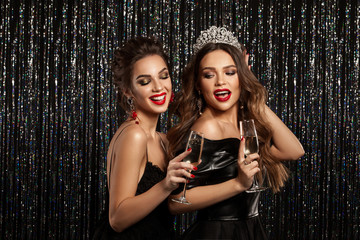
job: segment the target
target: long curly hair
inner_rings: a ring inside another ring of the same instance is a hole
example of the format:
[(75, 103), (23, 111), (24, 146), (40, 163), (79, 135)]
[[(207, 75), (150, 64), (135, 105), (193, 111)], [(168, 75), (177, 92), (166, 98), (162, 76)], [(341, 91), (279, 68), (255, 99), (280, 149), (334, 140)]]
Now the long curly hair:
[(124, 93), (124, 92), (133, 90), (131, 79), (133, 73), (133, 69), (135, 62), (147, 56), (156, 55), (162, 57), (168, 68), (170, 71), (170, 67), (168, 61), (168, 57), (164, 50), (162, 43), (154, 37), (138, 37), (128, 40), (121, 48), (114, 50), (114, 58), (112, 64), (113, 78), (113, 82), (115, 86), (117, 94), (117, 100), (120, 105), (125, 111), (130, 112), (129, 104), (127, 102), (127, 98)]
[[(254, 119), (258, 135), (260, 161), (259, 159), (260, 170), (265, 164), (268, 174), (268, 182), (274, 192), (278, 192), (288, 178), (288, 169), (282, 164), (280, 160), (271, 155), (270, 151), (272, 135), (271, 129), (269, 124), (264, 117), (265, 104), (267, 99), (267, 91), (249, 69), (245, 61), (245, 57), (239, 49), (230, 45), (221, 43), (208, 43), (194, 56), (184, 70), (182, 77), (182, 88), (176, 96), (174, 101), (169, 110), (169, 115), (178, 117), (178, 124), (169, 130), (167, 136), (170, 142), (168, 150), (170, 157), (174, 157), (174, 155), (194, 123), (200, 116), (198, 107), (196, 103), (201, 100), (202, 110), (206, 107), (206, 103), (202, 96), (198, 93), (198, 87), (200, 62), (206, 54), (216, 50), (222, 50), (228, 53), (234, 61), (237, 68), (241, 90), (238, 107), (238, 120), (247, 119)], [(260, 179), (264, 178), (262, 173), (259, 174)]]

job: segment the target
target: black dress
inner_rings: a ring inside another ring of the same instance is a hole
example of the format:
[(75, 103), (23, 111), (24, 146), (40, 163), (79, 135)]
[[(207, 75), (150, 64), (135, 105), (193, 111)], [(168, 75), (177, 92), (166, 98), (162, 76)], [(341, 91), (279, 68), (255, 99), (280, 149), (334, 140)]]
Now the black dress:
[[(146, 239), (150, 240), (157, 239), (172, 239), (173, 235), (173, 217), (170, 213), (167, 206), (167, 199), (156, 208), (148, 215), (143, 219), (138, 222), (120, 233), (114, 231), (110, 226), (107, 215), (108, 211), (106, 211), (106, 216), (104, 216), (100, 226), (97, 229), (93, 239), (120, 239), (139, 240)], [(159, 182), (166, 176), (164, 172), (159, 168), (155, 166), (150, 162), (147, 162), (144, 174), (141, 179), (139, 183), (137, 188), (136, 195), (142, 194), (148, 190), (153, 186)]]
[[(258, 211), (259, 193), (246, 193), (244, 192), (233, 197), (206, 208), (198, 211), (197, 220), (191, 227), (184, 232), (183, 239), (232, 239), (259, 240), (268, 239), (261, 223)], [(195, 178), (190, 180), (187, 189), (199, 186), (211, 185), (221, 183), (236, 177), (238, 172), (237, 167), (238, 151), (240, 140), (235, 138), (226, 138), (228, 139), (214, 140), (204, 139), (203, 151), (202, 153), (201, 162), (198, 166), (198, 170), (194, 172)]]
[[(119, 233), (113, 230), (109, 224), (108, 213), (108, 204), (92, 239), (127, 240), (155, 240), (153, 239), (165, 240), (172, 239), (174, 236), (173, 223), (175, 218), (169, 212), (166, 199), (148, 215), (140, 221)], [(166, 177), (166, 173), (161, 170), (158, 166), (154, 165), (147, 160), (145, 169), (142, 177), (138, 184), (136, 195), (139, 195), (147, 191), (156, 184)], [(164, 145), (161, 139), (161, 145), (164, 149)], [(146, 159), (148, 159), (147, 152), (146, 153)], [(121, 134), (121, 131), (118, 136)], [(110, 173), (111, 175), (111, 168)], [(108, 196), (107, 201), (108, 203)]]

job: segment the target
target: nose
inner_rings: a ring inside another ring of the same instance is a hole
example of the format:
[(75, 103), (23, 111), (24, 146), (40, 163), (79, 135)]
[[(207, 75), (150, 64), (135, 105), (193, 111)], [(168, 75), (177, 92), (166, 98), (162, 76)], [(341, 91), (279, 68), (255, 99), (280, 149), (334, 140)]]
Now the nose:
[(222, 75), (220, 74), (218, 74), (217, 77), (215, 85), (218, 86), (224, 85), (225, 83), (225, 82)]
[(153, 90), (154, 92), (158, 92), (162, 90), (163, 88), (163, 87), (160, 81), (158, 80), (160, 79), (156, 79), (152, 82), (154, 82)]

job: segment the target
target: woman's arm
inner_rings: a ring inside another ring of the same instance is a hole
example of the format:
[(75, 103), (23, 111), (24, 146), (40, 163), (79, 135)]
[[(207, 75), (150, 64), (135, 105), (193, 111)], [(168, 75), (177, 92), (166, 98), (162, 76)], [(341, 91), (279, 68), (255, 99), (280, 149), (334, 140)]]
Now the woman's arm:
[(154, 208), (160, 204), (163, 199), (169, 194), (161, 184), (158, 184), (148, 191), (141, 195), (135, 196), (139, 179), (145, 167), (145, 159), (147, 138), (146, 135), (139, 126), (134, 125), (129, 127), (123, 131), (122, 135), (117, 140), (113, 145), (114, 157), (112, 160), (111, 172), (109, 178), (109, 221), (112, 228), (116, 231), (120, 232), (147, 216)]
[[(240, 144), (239, 154), (238, 161), (238, 177), (216, 185), (201, 186), (187, 190), (186, 197), (191, 204), (191, 205), (180, 204), (175, 202), (171, 201), (171, 198), (176, 198), (180, 197), (182, 193), (175, 195), (170, 195), (169, 206), (170, 212), (174, 214), (178, 214), (198, 210), (212, 205), (227, 199), (236, 195), (244, 191), (250, 187), (253, 180), (253, 176), (261, 170), (258, 167), (258, 163), (256, 160), (260, 156), (257, 154), (252, 154), (247, 157), (246, 160), (249, 164), (244, 164), (245, 160), (244, 155), (244, 140), (242, 140)], [(196, 174), (196, 171), (193, 173)]]
[(268, 106), (265, 106), (265, 115), (271, 126), (273, 134), (272, 140), (273, 144), (270, 150), (273, 155), (279, 159), (284, 160), (296, 160), (304, 155), (304, 150), (301, 144), (297, 138), (283, 122), (277, 116)]
[[(272, 146), (270, 151), (273, 155), (279, 159), (284, 160), (296, 160), (304, 155), (304, 150), (301, 144), (296, 137), (288, 128), (277, 116), (269, 107), (265, 105), (265, 115), (268, 121), (270, 122), (273, 134), (273, 141), (274, 145)], [(248, 64), (249, 54), (244, 50), (244, 55), (246, 64)], [(252, 68), (249, 64), (249, 70)]]
[(142, 194), (135, 196), (138, 184), (144, 170), (146, 162), (146, 152), (147, 136), (139, 126), (135, 125), (127, 128), (117, 140), (114, 144), (114, 157), (111, 168), (109, 192), (109, 219), (111, 227), (116, 231), (120, 232), (141, 220), (157, 207), (163, 200), (165, 200), (172, 191), (177, 188), (179, 182), (184, 182), (183, 174), (190, 177), (190, 174), (183, 169), (192, 165), (180, 162), (188, 153), (181, 154), (176, 158), (171, 161), (171, 166), (169, 165), (166, 178)]

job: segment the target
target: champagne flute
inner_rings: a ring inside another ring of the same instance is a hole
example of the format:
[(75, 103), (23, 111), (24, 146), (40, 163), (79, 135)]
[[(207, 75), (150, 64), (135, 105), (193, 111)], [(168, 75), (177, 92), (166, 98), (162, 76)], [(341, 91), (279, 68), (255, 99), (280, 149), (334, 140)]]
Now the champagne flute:
[[(253, 118), (249, 120), (244, 120), (239, 122), (240, 130), (240, 135), (245, 138), (245, 149), (244, 153), (246, 157), (247, 156), (254, 153), (258, 153), (259, 151), (259, 147), (257, 134)], [(261, 183), (259, 183), (259, 180), (257, 175), (255, 175), (254, 178), (252, 185), (246, 192), (249, 193), (259, 192), (267, 189), (268, 188), (261, 185), (264, 181), (264, 176), (263, 178)], [(265, 177), (266, 171), (266, 169), (264, 165), (263, 169), (264, 175)]]
[[(182, 161), (190, 163), (194, 166), (197, 166), (200, 162), (202, 151), (204, 138), (204, 134), (199, 132), (193, 131), (191, 131), (187, 142), (186, 149), (187, 151), (190, 147), (193, 151), (182, 160)], [(186, 178), (186, 181), (184, 185), (182, 196), (178, 198), (171, 200), (173, 201), (184, 204), (190, 205), (191, 203), (187, 201), (186, 197), (185, 197), (188, 178)]]

